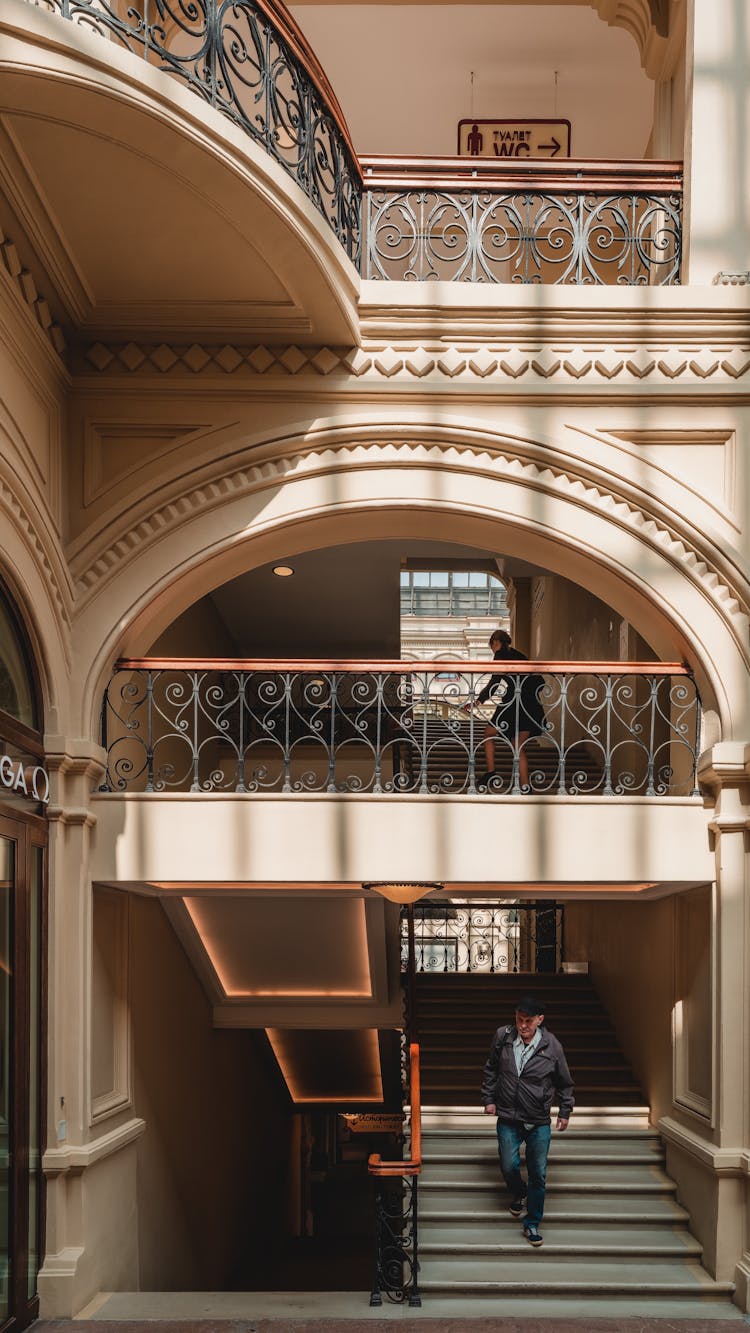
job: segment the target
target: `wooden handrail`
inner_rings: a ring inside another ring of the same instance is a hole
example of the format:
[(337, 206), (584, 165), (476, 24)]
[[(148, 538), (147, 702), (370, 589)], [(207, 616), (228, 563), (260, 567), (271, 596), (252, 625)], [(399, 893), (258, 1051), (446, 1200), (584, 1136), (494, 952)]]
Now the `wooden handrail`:
[(383, 1161), (379, 1154), (371, 1154), (368, 1160), (368, 1173), (377, 1176), (412, 1176), (420, 1174), (422, 1165), (421, 1152), (421, 1103), (419, 1049), (418, 1043), (411, 1043), (409, 1049), (410, 1081), (410, 1106), (411, 1110), (410, 1131), (410, 1158), (399, 1161)]
[(353, 674), (365, 672), (411, 675), (453, 672), (464, 674), (537, 674), (691, 676), (693, 671), (684, 663), (540, 660), (442, 660), (428, 661), (331, 659), (156, 658), (118, 658), (114, 670), (190, 671), (199, 670), (258, 672), (345, 672)]
[(683, 186), (683, 162), (676, 160), (638, 160), (568, 159), (553, 162), (537, 160), (501, 162), (497, 159), (447, 156), (426, 157), (371, 155), (358, 158), (365, 190), (387, 189), (458, 188), (465, 190), (495, 189), (502, 190), (537, 188), (542, 190), (581, 189), (619, 190), (632, 192), (681, 194)]

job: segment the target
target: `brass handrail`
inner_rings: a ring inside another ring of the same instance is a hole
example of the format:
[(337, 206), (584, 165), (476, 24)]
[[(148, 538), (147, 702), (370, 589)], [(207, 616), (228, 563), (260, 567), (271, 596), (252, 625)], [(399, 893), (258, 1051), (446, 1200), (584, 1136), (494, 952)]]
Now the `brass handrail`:
[(374, 1176), (418, 1176), (422, 1168), (421, 1143), (421, 1103), (419, 1049), (418, 1043), (414, 1042), (409, 1046), (410, 1080), (410, 1158), (399, 1161), (383, 1161), (379, 1154), (371, 1154), (368, 1160), (368, 1172)]
[(144, 657), (117, 659), (114, 670), (146, 670), (287, 671), (308, 672), (312, 671), (369, 672), (412, 674), (455, 672), (470, 674), (499, 673), (648, 675), (653, 676), (692, 676), (692, 669), (684, 663), (538, 660), (532, 661), (510, 659), (492, 660), (477, 659), (414, 661), (397, 660), (321, 659), (179, 658)]
[(414, 189), (459, 187), (463, 190), (495, 189), (504, 190), (536, 188), (544, 190), (620, 190), (633, 192), (681, 194), (683, 187), (683, 163), (679, 160), (654, 160), (567, 159), (560, 161), (528, 160), (522, 162), (463, 156), (401, 156), (369, 155), (358, 158), (364, 189)]

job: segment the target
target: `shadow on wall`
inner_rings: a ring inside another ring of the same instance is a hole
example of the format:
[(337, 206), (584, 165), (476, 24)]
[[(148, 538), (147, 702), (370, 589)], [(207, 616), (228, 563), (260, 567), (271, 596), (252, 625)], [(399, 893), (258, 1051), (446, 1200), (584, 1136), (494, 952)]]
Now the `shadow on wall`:
[(262, 1247), (265, 1238), (286, 1230), (293, 1117), (286, 1095), (265, 1053), (263, 1033), (213, 1029), (210, 1005), (158, 901), (134, 896), (131, 903), (131, 999), (135, 1109), (148, 1126), (138, 1145), (137, 1185), (140, 1287), (144, 1290), (220, 1290), (231, 1286), (249, 1251)]

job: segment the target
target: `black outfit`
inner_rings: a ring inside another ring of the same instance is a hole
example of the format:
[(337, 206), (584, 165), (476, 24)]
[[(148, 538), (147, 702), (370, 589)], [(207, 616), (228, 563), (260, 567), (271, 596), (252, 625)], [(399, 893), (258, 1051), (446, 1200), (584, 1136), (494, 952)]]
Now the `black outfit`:
[[(478, 704), (497, 694), (500, 698), (490, 723), (502, 737), (513, 739), (520, 733), (528, 733), (532, 736), (543, 734), (546, 730), (544, 709), (538, 696), (544, 685), (544, 677), (537, 673), (518, 675), (514, 674), (493, 675), (477, 697)], [(529, 660), (524, 654), (511, 647), (501, 647), (494, 654), (494, 660)]]
[(573, 1083), (562, 1046), (556, 1037), (542, 1024), (539, 1029), (540, 1042), (518, 1075), (513, 1044), (519, 1034), (514, 1026), (500, 1027), (495, 1034), (483, 1073), (481, 1100), (483, 1105), (494, 1104), (500, 1121), (534, 1125), (550, 1124), (552, 1102), (557, 1099), (560, 1119), (569, 1119), (574, 1104)]

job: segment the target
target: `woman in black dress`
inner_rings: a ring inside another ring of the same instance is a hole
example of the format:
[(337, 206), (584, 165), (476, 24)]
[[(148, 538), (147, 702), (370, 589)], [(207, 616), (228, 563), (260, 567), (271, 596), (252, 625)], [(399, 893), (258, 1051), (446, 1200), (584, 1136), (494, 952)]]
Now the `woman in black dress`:
[[(499, 735), (511, 744), (518, 758), (518, 776), (521, 789), (529, 789), (528, 757), (525, 746), (530, 737), (542, 734), (546, 731), (544, 711), (539, 696), (545, 679), (538, 673), (493, 674), (475, 701), (480, 704), (490, 697), (499, 696), (494, 713), (485, 731), (484, 746), (487, 771), (486, 780), (488, 786), (495, 777), (495, 737)], [(489, 641), (495, 660), (529, 660), (525, 655), (513, 647), (510, 634), (503, 630), (496, 630)]]

